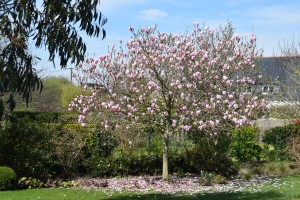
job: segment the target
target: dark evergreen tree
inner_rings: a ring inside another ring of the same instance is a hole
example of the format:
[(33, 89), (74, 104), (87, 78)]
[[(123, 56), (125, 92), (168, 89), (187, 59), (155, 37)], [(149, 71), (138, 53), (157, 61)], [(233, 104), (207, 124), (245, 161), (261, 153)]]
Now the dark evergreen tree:
[(42, 89), (42, 85), (41, 80), (38, 76), (34, 67), (35, 60), (40, 58), (32, 56), (28, 42), (33, 42), (36, 48), (45, 47), (49, 53), (49, 61), (54, 63), (56, 56), (60, 61), (60, 68), (66, 68), (68, 62), (76, 64), (84, 60), (84, 56), (86, 51), (86, 46), (82, 38), (79, 34), (79, 31), (84, 31), (88, 36), (105, 38), (106, 33), (103, 27), (106, 24), (107, 20), (98, 9), (100, 2), (99, 0), (43, 0), (41, 6), (37, 5), (37, 0), (0, 0), (0, 7), (0, 95), (9, 94), (8, 104), (11, 110), (15, 107), (14, 95), (18, 94), (28, 103), (32, 91)]

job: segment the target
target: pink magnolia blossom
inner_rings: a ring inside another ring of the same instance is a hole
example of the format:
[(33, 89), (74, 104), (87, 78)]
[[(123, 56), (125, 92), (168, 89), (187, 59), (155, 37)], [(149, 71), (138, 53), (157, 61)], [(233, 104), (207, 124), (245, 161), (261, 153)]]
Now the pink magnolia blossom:
[(193, 76), (198, 79), (200, 79), (202, 75), (199, 71), (198, 71), (194, 73)]
[(150, 81), (147, 83), (148, 89), (150, 89), (155, 86), (156, 86), (156, 83), (152, 81)]
[(183, 127), (182, 125), (182, 129), (185, 131), (189, 131), (190, 130), (192, 126), (188, 125), (184, 125)]
[[(120, 42), (120, 48), (110, 46), (107, 54), (97, 59), (89, 60), (77, 66), (76, 79), (82, 83), (93, 83), (95, 87), (87, 88), (86, 95), (78, 96), (69, 107), (79, 110), (78, 123), (85, 123), (85, 116), (92, 115), (102, 120), (106, 118), (101, 115), (109, 111), (116, 115), (116, 119), (125, 119), (131, 122), (146, 121), (163, 130), (164, 138), (172, 137), (175, 132), (179, 130), (189, 131), (198, 129), (212, 133), (218, 133), (221, 127), (230, 125), (229, 121), (239, 126), (249, 124), (249, 120), (257, 110), (263, 109), (266, 105), (265, 101), (256, 97), (249, 97), (237, 92), (236, 87), (240, 85), (244, 87), (250, 86), (256, 83), (258, 77), (253, 69), (254, 61), (260, 55), (256, 50), (256, 39), (254, 35), (249, 38), (238, 36), (224, 30), (213, 30), (208, 27), (204, 29), (194, 22), (194, 29), (184, 34), (169, 34), (155, 30), (157, 26), (142, 28), (135, 33), (132, 26), (128, 27), (133, 34), (133, 38), (124, 43)], [(227, 30), (233, 30), (229, 24)], [(108, 126), (106, 122), (103, 126)]]
[(117, 104), (118, 105), (111, 106), (111, 110), (114, 111), (120, 110), (119, 109), (119, 105)]

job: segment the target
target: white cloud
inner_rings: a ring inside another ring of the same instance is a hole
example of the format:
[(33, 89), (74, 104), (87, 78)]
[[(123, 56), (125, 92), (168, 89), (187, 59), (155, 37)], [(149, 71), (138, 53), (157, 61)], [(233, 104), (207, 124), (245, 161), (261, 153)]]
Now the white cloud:
[(155, 21), (160, 19), (168, 15), (169, 14), (161, 10), (157, 9), (148, 9), (146, 10), (140, 11), (139, 13), (141, 18), (149, 21)]

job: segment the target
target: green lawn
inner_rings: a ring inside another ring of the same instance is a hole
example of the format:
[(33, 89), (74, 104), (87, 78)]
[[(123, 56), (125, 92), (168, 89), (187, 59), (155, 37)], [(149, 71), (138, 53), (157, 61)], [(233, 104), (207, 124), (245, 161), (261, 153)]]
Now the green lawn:
[(192, 194), (168, 194), (148, 193), (148, 194), (136, 192), (129, 192), (97, 191), (91, 190), (93, 191), (74, 189), (32, 189), (16, 191), (4, 191), (0, 192), (0, 199), (3, 200), (86, 200), (96, 200), (109, 199), (113, 200), (130, 199), (134, 200), (141, 199), (155, 199), (164, 200), (168, 199), (177, 200), (190, 200), (194, 199), (213, 200), (248, 200), (252, 199), (259, 200), (283, 200), (294, 199), (292, 200), (300, 199), (300, 176), (293, 177), (286, 177), (278, 179), (274, 179), (274, 181), (259, 188), (251, 186), (252, 187), (248, 187), (246, 182), (239, 191), (235, 190), (224, 192), (209, 191), (207, 192)]

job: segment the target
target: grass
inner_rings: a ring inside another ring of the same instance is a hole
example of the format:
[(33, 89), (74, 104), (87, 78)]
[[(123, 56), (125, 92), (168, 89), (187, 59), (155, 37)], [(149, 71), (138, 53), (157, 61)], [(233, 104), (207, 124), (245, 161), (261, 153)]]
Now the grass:
[(288, 176), (290, 177), (274, 178), (266, 182), (255, 184), (249, 182), (245, 182), (239, 185), (239, 187), (235, 186), (230, 186), (229, 190), (219, 190), (223, 192), (214, 191), (210, 191), (194, 193), (168, 194), (149, 193), (131, 192), (107, 191), (84, 190), (76, 189), (33, 189), (13, 191), (4, 191), (0, 192), (0, 199), (3, 200), (86, 200), (98, 200), (109, 199), (114, 200), (129, 199), (134, 200), (147, 199), (152, 200), (157, 199), (164, 200), (168, 199), (177, 200), (190, 200), (194, 199), (207, 200), (253, 200), (251, 199), (260, 200), (300, 200), (300, 176)]

